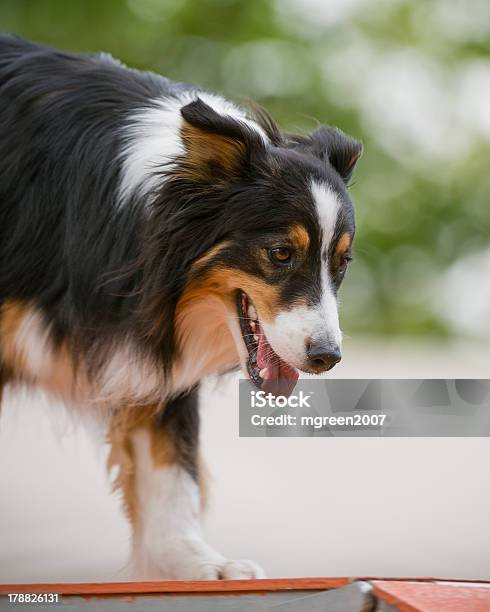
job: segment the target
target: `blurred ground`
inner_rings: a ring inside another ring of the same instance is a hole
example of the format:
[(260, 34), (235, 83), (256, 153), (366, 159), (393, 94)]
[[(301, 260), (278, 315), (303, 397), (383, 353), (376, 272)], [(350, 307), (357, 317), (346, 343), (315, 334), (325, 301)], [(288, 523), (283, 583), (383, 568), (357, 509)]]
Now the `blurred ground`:
[[(490, 542), (489, 439), (373, 439), (298, 438), (238, 439), (237, 384), (232, 376), (220, 386), (206, 385), (203, 404), (203, 443), (213, 478), (206, 528), (209, 541), (227, 556), (252, 558), (262, 563), (269, 576), (345, 575), (422, 576), (475, 579), (490, 579)], [(69, 581), (123, 579), (129, 536), (117, 499), (110, 495), (104, 469), (105, 452), (85, 431), (39, 395), (7, 394), (0, 430), (0, 582)], [(422, 345), (364, 341), (356, 344), (347, 339), (342, 364), (334, 371), (337, 377), (490, 377), (489, 349), (476, 345)]]

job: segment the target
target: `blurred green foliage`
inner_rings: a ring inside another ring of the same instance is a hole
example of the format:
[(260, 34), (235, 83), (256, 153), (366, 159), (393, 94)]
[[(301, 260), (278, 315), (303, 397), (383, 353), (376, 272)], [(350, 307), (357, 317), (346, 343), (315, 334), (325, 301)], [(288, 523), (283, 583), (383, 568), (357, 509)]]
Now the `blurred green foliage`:
[(319, 122), (334, 124), (363, 141), (366, 148), (351, 189), (359, 213), (355, 260), (342, 291), (343, 325), (348, 335), (360, 333), (402, 335), (447, 336), (464, 333), (465, 326), (444, 315), (451, 309), (451, 290), (446, 281), (446, 271), (455, 262), (490, 248), (489, 158), (490, 122), (490, 17), (488, 0), (392, 0), (126, 0), (0, 0), (0, 28), (53, 46), (76, 51), (108, 51), (130, 66), (157, 71), (176, 80), (189, 81), (239, 100), (241, 96), (254, 98), (267, 108), (286, 130), (309, 131)]

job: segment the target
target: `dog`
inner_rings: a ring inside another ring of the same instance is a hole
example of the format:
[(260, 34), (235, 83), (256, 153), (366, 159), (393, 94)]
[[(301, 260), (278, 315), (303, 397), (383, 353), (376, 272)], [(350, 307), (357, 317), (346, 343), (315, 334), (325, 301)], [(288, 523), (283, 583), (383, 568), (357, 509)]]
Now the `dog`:
[(302, 371), (318, 375), (332, 368), (342, 358), (337, 295), (351, 257), (355, 225), (348, 185), (363, 146), (334, 127), (320, 127), (309, 136), (284, 133), (261, 107), (246, 111), (220, 96), (154, 74), (130, 69), (107, 54), (85, 55), (60, 52), (13, 36), (0, 36), (0, 391), (7, 383), (39, 387), (77, 409), (92, 410), (106, 419), (111, 447), (109, 464), (118, 467), (117, 481), (132, 528), (134, 566), (141, 577), (177, 579), (239, 579), (264, 577), (263, 569), (251, 561), (227, 560), (203, 540), (199, 519), (204, 502), (203, 468), (199, 453), (198, 387), (201, 379), (240, 368), (259, 390), (288, 394)]

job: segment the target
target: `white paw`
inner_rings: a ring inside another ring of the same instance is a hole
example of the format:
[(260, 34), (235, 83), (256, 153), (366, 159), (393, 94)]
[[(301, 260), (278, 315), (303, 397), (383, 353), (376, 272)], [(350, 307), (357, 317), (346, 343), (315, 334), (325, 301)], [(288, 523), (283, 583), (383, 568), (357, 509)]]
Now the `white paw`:
[(256, 579), (266, 578), (266, 576), (263, 570), (259, 565), (252, 561), (246, 560), (228, 560), (224, 559), (221, 563), (213, 563), (209, 564), (205, 563), (198, 569), (198, 577), (194, 578), (197, 580), (233, 580)]
[(261, 567), (252, 561), (244, 560), (228, 560), (203, 541), (200, 537), (190, 536), (175, 536), (155, 542), (136, 553), (135, 564), (135, 569), (139, 579), (208, 580), (252, 579), (265, 578), (265, 574)]

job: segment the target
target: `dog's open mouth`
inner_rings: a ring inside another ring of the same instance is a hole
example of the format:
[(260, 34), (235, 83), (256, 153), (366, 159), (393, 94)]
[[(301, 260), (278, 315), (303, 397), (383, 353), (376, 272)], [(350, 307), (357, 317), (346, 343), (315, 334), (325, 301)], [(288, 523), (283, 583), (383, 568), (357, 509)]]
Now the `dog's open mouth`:
[(277, 395), (289, 396), (293, 391), (299, 376), (298, 371), (279, 357), (268, 342), (258, 317), (254, 304), (248, 295), (240, 290), (237, 294), (237, 307), (240, 327), (244, 342), (248, 352), (247, 370), (251, 380), (259, 389)]

